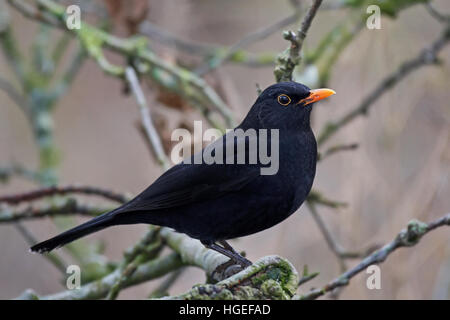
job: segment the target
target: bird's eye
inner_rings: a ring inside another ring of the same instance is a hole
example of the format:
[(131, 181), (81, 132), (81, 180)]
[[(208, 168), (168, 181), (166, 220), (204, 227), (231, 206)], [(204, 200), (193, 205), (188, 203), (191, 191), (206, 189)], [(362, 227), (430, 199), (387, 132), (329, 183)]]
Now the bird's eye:
[(285, 94), (282, 94), (278, 96), (278, 101), (281, 105), (285, 106), (289, 105), (291, 101), (290, 97)]

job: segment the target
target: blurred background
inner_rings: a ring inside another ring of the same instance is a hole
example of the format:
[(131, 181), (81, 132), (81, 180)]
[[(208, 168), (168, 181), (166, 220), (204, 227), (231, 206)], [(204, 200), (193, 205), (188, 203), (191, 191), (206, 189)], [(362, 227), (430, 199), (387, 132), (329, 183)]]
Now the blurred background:
[[(356, 149), (337, 153), (319, 162), (314, 187), (328, 198), (348, 204), (337, 209), (321, 206), (316, 208), (338, 244), (352, 252), (388, 242), (412, 219), (430, 221), (450, 212), (450, 125), (450, 45), (439, 52), (442, 63), (436, 66), (425, 66), (411, 73), (372, 105), (366, 117), (359, 117), (341, 129), (321, 146), (321, 153), (333, 146), (359, 144)], [(41, 169), (48, 174), (47, 179), (62, 185), (76, 184), (97, 186), (132, 195), (142, 191), (164, 171), (155, 160), (137, 127), (140, 116), (135, 100), (122, 80), (104, 73), (93, 59), (87, 57), (83, 63), (76, 64), (74, 78), (52, 107), (51, 117), (42, 116), (41, 122), (51, 123), (53, 149), (45, 167), (42, 162), (42, 152), (30, 122), (19, 107), (4, 90), (0, 90), (0, 169), (20, 165), (34, 171)], [(161, 58), (194, 70), (205, 65), (206, 55), (189, 52), (175, 45), (173, 40), (162, 41), (150, 31), (164, 30), (172, 36), (190, 42), (229, 47), (247, 35), (293, 14), (293, 3), (289, 1), (248, 0), (172, 0), (150, 1), (129, 1), (121, 8), (118, 1), (80, 1), (82, 18), (99, 26), (105, 15), (112, 24), (110, 32), (123, 37), (146, 31), (150, 46)], [(421, 3), (401, 9), (395, 17), (382, 16), (380, 30), (369, 30), (363, 25), (332, 62), (327, 79), (318, 79), (319, 61), (314, 61), (305, 72), (306, 53), (301, 67), (296, 72), (296, 79), (314, 86), (325, 84), (337, 92), (336, 96), (316, 106), (313, 115), (313, 128), (317, 136), (327, 123), (338, 119), (355, 107), (388, 75), (394, 72), (405, 61), (413, 58), (440, 36), (443, 26)], [(340, 294), (341, 299), (450, 299), (450, 231), (443, 228), (429, 234), (414, 248), (397, 250), (381, 266), (381, 290), (369, 290), (366, 286), (367, 273), (360, 273)], [(342, 274), (342, 264), (330, 249), (306, 206), (302, 206), (298, 212), (285, 221), (266, 231), (233, 241), (235, 248), (246, 251), (248, 258), (254, 260), (266, 255), (275, 254), (288, 258), (300, 272), (306, 264), (310, 271), (321, 274), (300, 288), (300, 293), (322, 285)], [(283, 30), (299, 28), (299, 18), (292, 23), (245, 47), (252, 57), (264, 54), (266, 59), (260, 63), (229, 61), (204, 76), (230, 107), (237, 122), (241, 120), (257, 97), (257, 84), (263, 89), (274, 82), (274, 57), (289, 45), (282, 35)], [(0, 223), (0, 299), (11, 299), (30, 287), (43, 295), (65, 290), (62, 273), (45, 258), (28, 252), (29, 245), (13, 223)], [(168, 151), (171, 131), (178, 127), (192, 128), (194, 120), (202, 120), (202, 116), (191, 104), (162, 88), (157, 82), (144, 79), (143, 86), (156, 125)], [(16, 44), (27, 64), (37, 63), (39, 54), (61, 42), (62, 32), (49, 28), (43, 33), (40, 24), (23, 16), (4, 2), (0, 14), (3, 18), (7, 14)], [(351, 8), (329, 8), (339, 1), (326, 1), (313, 22), (303, 51), (311, 54), (329, 32), (350, 23), (354, 17), (363, 15), (367, 6)], [(120, 261), (123, 251), (138, 241), (146, 231), (146, 225), (110, 228), (89, 237), (86, 242), (103, 244), (105, 257), (112, 261)], [(47, 239), (69, 224), (67, 220), (45, 218), (24, 221), (23, 225), (39, 240)], [(204, 271), (188, 267), (170, 289), (171, 294), (181, 293), (205, 280)], [(13, 177), (0, 183), (0, 196), (36, 189), (36, 184), (22, 178)], [(124, 290), (119, 298), (145, 298), (163, 279), (159, 279)], [(21, 86), (4, 51), (0, 56), (0, 78), (16, 88)], [(55, 74), (61, 74), (77, 51), (76, 40), (71, 38), (61, 45), (68, 48)], [(431, 3), (440, 12), (450, 14), (450, 2), (437, 0)], [(112, 63), (123, 65), (123, 59), (118, 54), (106, 53)], [(69, 263), (77, 260), (62, 248), (58, 253)], [(86, 198), (87, 203), (105, 206), (104, 202), (92, 197)], [(297, 1), (303, 14), (311, 1)], [(346, 268), (354, 265), (361, 259), (345, 260)], [(71, 223), (85, 221), (82, 217), (74, 216)], [(38, 41), (48, 32), (45, 42)], [(59, 80), (46, 80), (53, 85)], [(41, 96), (30, 93), (34, 100)]]

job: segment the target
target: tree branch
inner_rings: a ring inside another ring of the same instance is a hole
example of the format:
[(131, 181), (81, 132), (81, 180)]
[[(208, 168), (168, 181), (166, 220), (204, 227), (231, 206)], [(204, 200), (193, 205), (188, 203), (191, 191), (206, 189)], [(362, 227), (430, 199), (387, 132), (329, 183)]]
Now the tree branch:
[[(118, 280), (121, 277), (122, 271), (119, 267), (115, 271), (100, 279), (82, 286), (80, 289), (63, 291), (55, 294), (42, 296), (36, 295), (32, 298), (46, 300), (83, 300), (100, 299), (106, 297), (112, 287)], [(162, 276), (179, 268), (183, 265), (180, 260), (178, 254), (174, 253), (171, 253), (166, 256), (155, 259), (140, 265), (129, 279), (123, 284), (123, 288), (125, 288), (157, 278)]]
[[(31, 232), (24, 224), (19, 221), (15, 223), (14, 224), (14, 225), (19, 233), (20, 233), (27, 243), (29, 246), (33, 245), (38, 242), (37, 241), (34, 236)], [(66, 275), (66, 267), (68, 264), (60, 257), (55, 253), (51, 252), (53, 253), (49, 253), (46, 257), (63, 275)]]
[(243, 48), (248, 46), (253, 43), (264, 39), (271, 35), (275, 32), (297, 21), (297, 20), (300, 15), (300, 10), (295, 10), (295, 13), (276, 22), (268, 26), (247, 35), (223, 51), (219, 51), (219, 54), (215, 54), (211, 59), (201, 66), (196, 70), (197, 74), (203, 75), (218, 67), (228, 60), (237, 52)]
[(0, 203), (2, 202), (15, 205), (23, 202), (27, 202), (35, 200), (42, 198), (47, 197), (58, 195), (76, 194), (93, 195), (100, 196), (105, 198), (119, 203), (124, 203), (131, 199), (124, 195), (116, 193), (112, 191), (95, 187), (87, 186), (78, 186), (74, 185), (72, 186), (64, 186), (62, 187), (58, 186), (43, 188), (29, 192), (5, 196), (0, 196)]
[(101, 208), (97, 206), (92, 206), (80, 203), (75, 199), (71, 198), (67, 198), (59, 202), (36, 207), (30, 206), (25, 209), (19, 210), (13, 210), (7, 206), (0, 206), (0, 223), (8, 223), (23, 220), (46, 217), (61, 216), (74, 214), (78, 214), (91, 217), (96, 216), (107, 211), (111, 210), (111, 208)]
[(21, 93), (8, 81), (2, 77), (0, 77), (0, 89), (4, 91), (10, 98), (13, 102), (23, 110), (25, 114), (28, 114), (29, 110), (28, 109), (28, 105), (26, 101), (23, 97)]
[(209, 284), (196, 286), (183, 295), (165, 297), (162, 299), (191, 300), (200, 300), (204, 299), (211, 300), (230, 300), (243, 299), (247, 300), (252, 299), (277, 299), (288, 300), (292, 298), (296, 292), (299, 281), (298, 273), (292, 265), (288, 261), (277, 256), (267, 256), (260, 259), (244, 270), (230, 277), (215, 284)]
[(330, 156), (339, 152), (344, 151), (351, 151), (355, 150), (360, 146), (356, 143), (351, 143), (353, 144), (345, 144), (333, 146), (329, 148), (324, 152), (320, 154), (319, 153), (318, 161), (321, 161)]
[(6, 182), (11, 178), (17, 176), (17, 177), (21, 177), (33, 182), (38, 182), (42, 181), (43, 177), (42, 176), (39, 172), (35, 172), (24, 167), (20, 165), (12, 165), (11, 167), (1, 168), (0, 169), (0, 182)]
[(347, 206), (347, 203), (334, 200), (332, 200), (326, 197), (320, 192), (316, 190), (312, 189), (307, 197), (307, 201), (311, 203), (319, 204), (325, 206), (335, 209), (341, 208)]
[[(224, 52), (228, 52), (229, 47), (186, 40), (171, 33), (157, 26), (146, 20), (142, 22), (139, 28), (139, 32), (152, 40), (157, 41), (167, 46), (173, 47), (180, 51), (184, 51), (189, 54), (204, 56), (205, 58), (213, 56), (222, 56)], [(256, 67), (260, 66), (273, 65), (277, 54), (269, 52), (263, 53), (251, 53), (240, 48), (228, 57), (228, 61), (237, 63), (251, 67)]]
[(146, 138), (149, 144), (152, 148), (152, 150), (157, 160), (164, 170), (170, 169), (170, 163), (163, 148), (162, 144), (161, 139), (158, 132), (154, 126), (149, 107), (146, 100), (145, 96), (139, 83), (139, 80), (134, 69), (131, 67), (127, 67), (125, 73), (127, 81), (136, 99), (139, 109), (141, 117), (141, 123), (145, 133)]
[(310, 292), (299, 297), (301, 299), (315, 299), (337, 288), (348, 285), (351, 279), (369, 266), (375, 264), (379, 264), (385, 261), (390, 254), (399, 248), (406, 247), (410, 247), (416, 245), (425, 234), (437, 228), (444, 226), (450, 226), (450, 213), (441, 218), (427, 224), (416, 220), (409, 221), (407, 228), (402, 230), (393, 241), (374, 252), (364, 259), (356, 266), (345, 272), (337, 278), (321, 288), (312, 290)]
[(156, 258), (163, 248), (163, 244), (159, 235), (160, 228), (151, 226), (151, 230), (140, 241), (124, 254), (124, 259), (119, 268), (121, 272), (120, 275), (110, 289), (106, 298), (110, 300), (116, 299), (120, 291), (126, 284), (137, 270), (141, 264), (153, 259)]
[(428, 47), (422, 50), (417, 57), (406, 61), (394, 72), (382, 80), (362, 101), (358, 106), (345, 115), (340, 119), (334, 122), (329, 122), (321, 132), (319, 135), (318, 142), (319, 145), (323, 144), (341, 128), (360, 116), (367, 115), (370, 108), (380, 97), (391, 89), (408, 75), (423, 66), (438, 63), (438, 53), (447, 45), (450, 40), (450, 25), (447, 25), (446, 29), (442, 32), (441, 36)]
[(436, 9), (434, 7), (431, 3), (431, 0), (430, 2), (426, 2), (424, 5), (427, 10), (430, 14), (431, 16), (437, 20), (442, 23), (450, 23), (450, 15), (441, 13)]
[(302, 21), (301, 26), (298, 32), (288, 31), (284, 33), (284, 38), (292, 43), (291, 44), (290, 47), (282, 54), (278, 57), (277, 66), (274, 71), (275, 77), (277, 82), (284, 81), (291, 81), (293, 72), (295, 67), (299, 64), (300, 60), (300, 52), (302, 48), (304, 40), (315, 16), (323, 0), (313, 0), (313, 2)]

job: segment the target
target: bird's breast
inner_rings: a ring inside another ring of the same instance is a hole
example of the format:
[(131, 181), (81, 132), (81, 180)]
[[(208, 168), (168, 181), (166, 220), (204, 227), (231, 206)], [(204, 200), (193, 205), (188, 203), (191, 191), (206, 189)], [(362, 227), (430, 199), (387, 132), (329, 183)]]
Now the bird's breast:
[(292, 213), (296, 211), (304, 201), (312, 188), (316, 170), (317, 154), (317, 145), (312, 131), (301, 132), (290, 135), (280, 142), (280, 164), (279, 179), (292, 193), (292, 206), (290, 210)]

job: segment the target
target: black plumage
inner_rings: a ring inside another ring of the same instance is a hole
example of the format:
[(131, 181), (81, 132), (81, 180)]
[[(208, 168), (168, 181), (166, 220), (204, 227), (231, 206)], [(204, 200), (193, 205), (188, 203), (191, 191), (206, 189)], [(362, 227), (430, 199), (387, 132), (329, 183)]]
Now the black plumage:
[[(335, 93), (328, 89), (311, 90), (302, 84), (291, 82), (284, 82), (270, 86), (262, 92), (241, 124), (236, 128), (246, 131), (254, 129), (258, 140), (262, 139), (259, 129), (278, 129), (279, 150), (278, 169), (275, 174), (267, 175), (261, 174), (261, 168), (269, 166), (260, 163), (250, 164), (248, 155), (251, 144), (248, 137), (240, 138), (229, 138), (229, 133), (206, 148), (223, 151), (223, 162), (226, 162), (226, 144), (235, 142), (234, 164), (199, 164), (182, 162), (167, 171), (145, 190), (131, 201), (112, 211), (101, 215), (87, 222), (32, 247), (32, 251), (47, 252), (89, 234), (114, 225), (145, 223), (170, 227), (191, 237), (201, 240), (203, 244), (228, 256), (245, 266), (250, 262), (239, 255), (227, 244), (226, 240), (252, 234), (271, 227), (287, 218), (299, 208), (310, 191), (315, 176), (317, 152), (316, 141), (310, 126), (310, 116), (313, 103)], [(242, 143), (245, 147), (247, 164), (236, 164), (236, 152)], [(274, 152), (271, 148), (273, 136), (269, 131), (267, 138), (270, 154)]]

